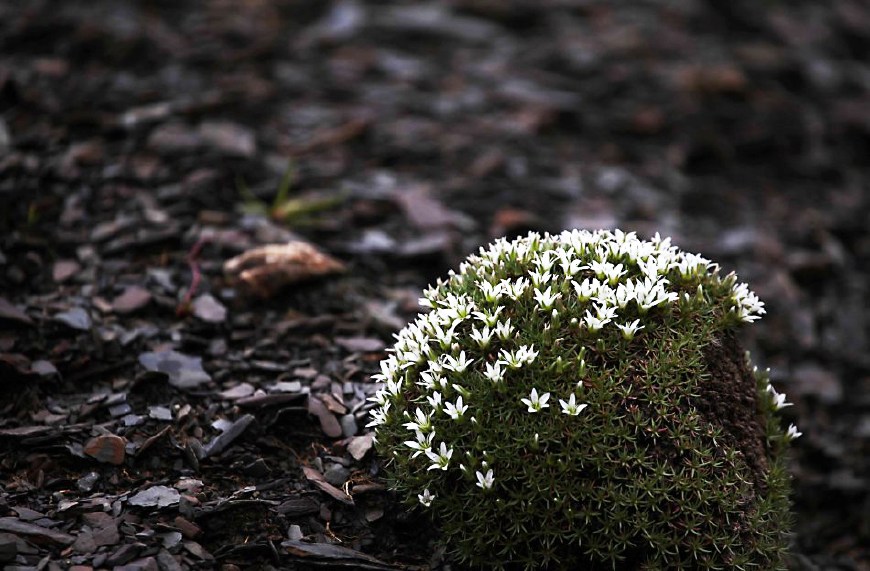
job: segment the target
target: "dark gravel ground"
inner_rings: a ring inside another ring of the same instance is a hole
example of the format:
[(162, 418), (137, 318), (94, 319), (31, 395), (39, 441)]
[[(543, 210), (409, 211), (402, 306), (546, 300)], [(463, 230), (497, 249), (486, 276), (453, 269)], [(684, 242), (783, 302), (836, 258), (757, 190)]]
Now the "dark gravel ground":
[[(393, 332), (414, 315), (419, 290), (481, 244), (497, 236), (567, 228), (613, 228), (671, 235), (676, 246), (705, 254), (739, 273), (768, 305), (767, 317), (746, 331), (745, 343), (795, 404), (786, 414), (803, 432), (794, 452), (796, 529), (792, 569), (870, 570), (870, 361), (867, 308), (870, 265), (870, 5), (860, 0), (735, 2), (649, 0), (631, 3), (584, 0), (446, 0), (431, 2), (261, 0), (41, 1), (0, 1), (0, 562), (9, 569), (366, 568), (444, 568), (425, 521), (399, 510), (383, 487), (365, 428), (369, 378)], [(340, 261), (344, 271), (280, 288), (284, 282), (330, 269), (306, 256), (255, 282), (224, 273), (224, 261), (258, 246), (304, 239)]]

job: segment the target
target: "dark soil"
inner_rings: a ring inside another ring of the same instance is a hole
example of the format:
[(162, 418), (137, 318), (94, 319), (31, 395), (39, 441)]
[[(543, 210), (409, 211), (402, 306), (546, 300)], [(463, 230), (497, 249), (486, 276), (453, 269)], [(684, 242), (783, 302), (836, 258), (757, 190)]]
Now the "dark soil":
[(766, 421), (759, 408), (757, 381), (745, 358), (745, 350), (733, 336), (727, 335), (721, 340), (717, 340), (703, 348), (708, 377), (699, 386), (699, 397), (693, 404), (709, 422), (722, 428), (729, 441), (728, 446), (741, 452), (747, 464), (752, 471), (751, 477), (756, 489), (762, 489), (764, 477), (768, 470), (768, 458)]
[[(365, 427), (372, 375), (394, 332), (414, 316), (421, 289), (493, 237), (567, 228), (621, 228), (649, 236), (657, 231), (737, 272), (767, 304), (768, 314), (740, 339), (793, 404), (784, 414), (803, 431), (793, 454), (796, 526), (791, 567), (802, 570), (870, 570), (870, 351), (867, 309), (870, 267), (870, 6), (860, 0), (731, 1), (451, 0), (408, 2), (381, 0), (66, 0), (0, 1), (0, 563), (10, 569), (362, 568), (445, 568), (431, 528), (419, 513), (400, 510), (384, 487)], [(341, 262), (343, 272), (306, 253), (252, 275), (224, 271), (225, 261), (263, 245), (302, 240)]]

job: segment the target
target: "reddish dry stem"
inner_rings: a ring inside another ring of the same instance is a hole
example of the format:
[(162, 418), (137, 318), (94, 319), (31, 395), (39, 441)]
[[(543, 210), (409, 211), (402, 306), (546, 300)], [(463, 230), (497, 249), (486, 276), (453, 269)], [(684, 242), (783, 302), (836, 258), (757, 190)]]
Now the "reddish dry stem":
[(198, 262), (198, 258), (202, 248), (206, 242), (206, 238), (200, 237), (197, 241), (191, 248), (186, 259), (191, 270), (191, 283), (183, 299), (178, 305), (176, 309), (176, 315), (180, 317), (189, 314), (193, 297), (198, 290), (201, 280), (201, 273)]

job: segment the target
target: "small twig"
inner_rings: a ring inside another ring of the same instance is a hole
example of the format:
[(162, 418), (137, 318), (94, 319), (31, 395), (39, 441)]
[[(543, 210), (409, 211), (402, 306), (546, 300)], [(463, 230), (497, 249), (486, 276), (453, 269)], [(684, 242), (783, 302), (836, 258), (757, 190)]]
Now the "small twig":
[(198, 291), (202, 276), (198, 261), (199, 255), (207, 240), (202, 235), (191, 248), (186, 258), (191, 271), (191, 284), (183, 298), (176, 308), (176, 316), (181, 317), (189, 314), (193, 297)]

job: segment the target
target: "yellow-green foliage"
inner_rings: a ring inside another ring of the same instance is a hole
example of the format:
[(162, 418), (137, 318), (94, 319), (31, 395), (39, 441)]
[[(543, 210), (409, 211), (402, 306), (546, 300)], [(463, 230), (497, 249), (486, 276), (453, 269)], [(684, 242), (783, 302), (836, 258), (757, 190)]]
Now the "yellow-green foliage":
[[(392, 487), (405, 501), (433, 514), (449, 553), (459, 562), (495, 567), (594, 569), (780, 569), (789, 520), (788, 479), (782, 454), (797, 429), (781, 430), (775, 411), (788, 403), (772, 389), (764, 373), (754, 376), (731, 334), (740, 324), (755, 321), (764, 311), (762, 302), (732, 275), (720, 277), (716, 265), (698, 255), (681, 252), (666, 239), (640, 240), (633, 233), (572, 231), (555, 236), (534, 234), (511, 242), (500, 240), (470, 258), (449, 279), (428, 290), (420, 302), (431, 309), (401, 331), (377, 378), (385, 386), (375, 395), (371, 421)], [(714, 403), (721, 387), (748, 383), (748, 397)]]

